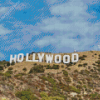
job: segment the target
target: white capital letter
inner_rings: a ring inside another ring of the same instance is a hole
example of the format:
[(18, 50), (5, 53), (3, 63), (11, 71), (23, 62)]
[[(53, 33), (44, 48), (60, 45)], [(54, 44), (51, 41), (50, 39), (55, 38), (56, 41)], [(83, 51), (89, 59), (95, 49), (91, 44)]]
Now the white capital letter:
[(38, 53), (39, 61), (40, 62), (42, 62), (43, 56), (44, 58), (44, 54), (43, 52), (41, 57), (40, 53)]
[[(70, 56), (68, 55), (64, 55), (63, 58), (63, 63), (69, 63), (70, 61)], [(68, 60), (66, 62), (65, 60), (66, 56)]]
[(38, 62), (38, 60), (35, 60), (35, 53), (33, 53), (33, 62)]
[[(61, 55), (55, 55), (55, 63), (61, 63)], [(59, 57), (59, 61), (58, 62), (57, 57)]]
[(48, 55), (46, 55), (46, 62), (49, 63), (49, 62), (52, 63), (53, 58), (53, 54), (52, 56)]
[[(72, 62), (78, 62), (79, 58), (78, 59), (78, 55), (79, 54), (76, 53), (72, 54)], [(76, 56), (76, 60), (74, 60), (74, 56)]]
[(26, 61), (28, 62), (32, 62), (32, 60), (28, 60), (28, 58), (29, 54), (27, 52), (26, 57)]
[(16, 62), (16, 56), (15, 54), (13, 59), (12, 55), (10, 55), (10, 65), (14, 59), (15, 64)]
[[(22, 62), (24, 57), (24, 55), (25, 54), (21, 53), (19, 54), (18, 55), (18, 59), (17, 60), (18, 62)], [(20, 57), (21, 55), (21, 59)]]

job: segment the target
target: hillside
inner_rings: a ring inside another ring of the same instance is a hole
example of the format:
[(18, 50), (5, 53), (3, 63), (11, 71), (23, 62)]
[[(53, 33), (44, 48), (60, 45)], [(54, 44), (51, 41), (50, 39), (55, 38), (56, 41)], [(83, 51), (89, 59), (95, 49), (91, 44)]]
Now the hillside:
[[(47, 59), (44, 59), (44, 61), (40, 63), (41, 62), (35, 63), (37, 62), (26, 62), (24, 57), (24, 61), (20, 63), (15, 63), (17, 64), (12, 63), (12, 65), (9, 65), (9, 62), (3, 61), (0, 62), (0, 100), (100, 100), (100, 51), (88, 51), (84, 52), (77, 52), (79, 55), (79, 60), (77, 63), (73, 63), (71, 62), (68, 64), (64, 64), (63, 62), (59, 64), (51, 63), (46, 63), (45, 60)], [(72, 53), (60, 53), (62, 56), (66, 54), (71, 56)], [(32, 54), (30, 54), (29, 59), (31, 60), (32, 58)], [(55, 54), (54, 54), (52, 55), (57, 55)], [(38, 59), (38, 57), (35, 58)], [(45, 55), (47, 54), (46, 52)]]

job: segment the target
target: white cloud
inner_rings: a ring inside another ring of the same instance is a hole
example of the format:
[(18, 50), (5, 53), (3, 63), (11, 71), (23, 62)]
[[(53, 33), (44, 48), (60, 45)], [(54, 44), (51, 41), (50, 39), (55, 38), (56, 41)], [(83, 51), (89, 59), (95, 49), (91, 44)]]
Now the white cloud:
[(8, 7), (0, 7), (0, 16), (8, 11)]
[(14, 10), (22, 10), (26, 8), (29, 8), (30, 7), (28, 3), (20, 3), (20, 1), (16, 2), (18, 3), (11, 2), (10, 0), (6, 3), (11, 5), (12, 6), (2, 7), (1, 6), (0, 13), (0, 17), (1, 15), (0, 21), (3, 20), (7, 15), (8, 17), (10, 13)]
[[(94, 38), (95, 33), (99, 33), (100, 31), (100, 22), (94, 23), (89, 22), (88, 20), (92, 19), (97, 17), (91, 14), (87, 13), (88, 5), (84, 2), (81, 0), (70, 0), (70, 1), (65, 3), (54, 5), (50, 7), (51, 14), (55, 16), (54, 17), (45, 19), (40, 23), (38, 23), (38, 25), (42, 31), (43, 32), (48, 33), (46, 32), (51, 32), (55, 34), (52, 36), (46, 36), (39, 40), (37, 40), (33, 43), (35, 44), (42, 48), (43, 47), (48, 45), (51, 44), (58, 49), (70, 47), (71, 48), (78, 48), (80, 50), (86, 49), (86, 47), (88, 48), (95, 43), (95, 36)], [(78, 40), (79, 39), (74, 39), (72, 38), (78, 35), (82, 35), (81, 36), (82, 39)], [(55, 17), (58, 16), (59, 16), (60, 14), (60, 17)], [(90, 39), (89, 37), (90, 35)]]
[(13, 31), (6, 29), (8, 28), (3, 27), (2, 23), (1, 25), (0, 23), (0, 35), (4, 35), (12, 32)]
[(83, 0), (84, 3), (91, 4), (95, 4), (100, 2), (99, 0)]
[(23, 24), (25, 23), (19, 22), (18, 21), (14, 23), (14, 27), (15, 27), (19, 30), (20, 30), (21, 33), (24, 33), (24, 35), (27, 35), (29, 32), (30, 36), (34, 35), (32, 36), (40, 34), (40, 27), (39, 26), (37, 27), (38, 26), (28, 25)]
[(22, 10), (26, 8), (29, 8), (31, 6), (27, 3), (19, 3), (18, 6), (15, 7), (16, 10)]
[(0, 51), (0, 60), (4, 60), (5, 57), (4, 54), (3, 55)]
[[(32, 36), (39, 35), (41, 32), (46, 33), (54, 33), (54, 35), (52, 36), (46, 36), (42, 38), (35, 41), (32, 45), (35, 45), (41, 48), (45, 46), (47, 46), (51, 44), (57, 49), (55, 50), (62, 51), (66, 51), (67, 48), (68, 50), (68, 46), (71, 49), (75, 49), (73, 48), (80, 50), (88, 49), (90, 46), (94, 44), (96, 40), (95, 39), (95, 33), (99, 33), (100, 31), (100, 22), (93, 23), (89, 22), (90, 19), (95, 18), (97, 17), (95, 16), (93, 16), (91, 12), (91, 14), (87, 13), (88, 6), (84, 0), (84, 2), (81, 0), (70, 0), (65, 3), (57, 4), (50, 7), (50, 11), (53, 16), (54, 14), (54, 17), (50, 18), (43, 19), (41, 22), (42, 23), (37, 23), (37, 24), (33, 26), (34, 25), (26, 25), (20, 22), (18, 22), (14, 23), (14, 27), (19, 30), (19, 31), (22, 35), (23, 33), (22, 42), (18, 43), (17, 42), (11, 45), (9, 49), (13, 49), (15, 48), (19, 50), (23, 49), (22, 44), (23, 46), (25, 42), (27, 44), (32, 38)], [(77, 37), (77, 35), (79, 35), (81, 39), (75, 39), (72, 37)], [(59, 16), (60, 14), (60, 17), (56, 17)]]

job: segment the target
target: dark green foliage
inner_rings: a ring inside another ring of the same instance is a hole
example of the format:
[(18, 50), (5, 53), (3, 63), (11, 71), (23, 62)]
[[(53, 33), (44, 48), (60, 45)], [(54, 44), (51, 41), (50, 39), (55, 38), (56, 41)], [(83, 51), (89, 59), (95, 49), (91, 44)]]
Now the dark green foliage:
[(81, 69), (80, 74), (87, 75), (90, 73), (88, 70), (82, 70)]
[(96, 53), (93, 55), (98, 55)]
[(43, 73), (44, 71), (43, 66), (42, 65), (39, 65), (32, 67), (29, 72), (30, 73)]
[(0, 66), (0, 71), (3, 70), (3, 66)]
[(37, 65), (37, 63), (34, 63), (34, 65)]
[(70, 77), (65, 77), (64, 80), (69, 83), (71, 82), (71, 81)]
[(27, 71), (27, 69), (25, 68), (23, 68), (23, 71)]
[(15, 65), (15, 62), (12, 62), (11, 65)]
[(82, 67), (82, 64), (79, 64), (78, 67)]
[(85, 63), (84, 62), (83, 67), (85, 67), (89, 64)]
[(78, 70), (74, 70), (74, 72), (78, 73)]
[(99, 60), (94, 63), (100, 64), (100, 60)]
[(10, 70), (8, 70), (5, 74), (4, 72), (4, 76), (10, 78), (11, 78), (11, 74), (14, 73)]
[(7, 66), (10, 66), (10, 62), (7, 62)]
[(13, 70), (13, 68), (11, 67), (9, 67), (8, 70)]
[(22, 76), (27, 74), (24, 73), (19, 73), (15, 75), (14, 77), (18, 78), (16, 77), (22, 77)]
[(48, 65), (47, 64), (46, 69), (51, 69), (51, 67), (52, 66)]
[(12, 74), (13, 72), (14, 71), (8, 70), (6, 73)]
[(79, 94), (80, 92), (81, 91), (73, 86), (66, 85), (61, 82), (59, 85), (59, 87), (65, 91), (70, 92), (75, 92)]
[(61, 68), (64, 68), (64, 65), (61, 65)]
[(68, 67), (73, 65), (73, 63), (71, 62), (69, 63), (67, 63), (66, 66)]
[(53, 66), (48, 65), (47, 64), (46, 69), (59, 69), (59, 65), (55, 65), (55, 63)]
[(86, 60), (84, 59), (88, 56), (84, 55), (82, 56), (81, 57), (80, 55), (79, 60)]
[(90, 94), (90, 99), (93, 100), (100, 100), (100, 94), (96, 93), (92, 94)]
[(83, 57), (87, 57), (87, 55), (83, 55)]
[(39, 99), (35, 97), (33, 93), (29, 90), (22, 90), (24, 91), (20, 91), (15, 94), (16, 96), (17, 97), (21, 99), (22, 100), (37, 100)]
[(64, 70), (63, 69), (63, 74), (67, 77), (68, 76), (68, 72)]
[(55, 65), (55, 63), (52, 67), (52, 69), (59, 69), (59, 65)]

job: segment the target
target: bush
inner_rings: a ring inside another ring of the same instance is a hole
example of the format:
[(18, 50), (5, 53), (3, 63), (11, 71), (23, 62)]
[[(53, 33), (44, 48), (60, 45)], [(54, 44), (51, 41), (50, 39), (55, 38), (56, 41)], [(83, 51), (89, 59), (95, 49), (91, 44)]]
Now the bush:
[(7, 66), (10, 66), (10, 62), (7, 62)]
[(64, 98), (63, 97), (55, 96), (50, 96), (50, 97), (46, 94), (48, 93), (42, 92), (40, 94), (42, 98), (41, 100), (64, 100)]
[(27, 71), (27, 69), (25, 68), (23, 68), (23, 71)]
[(11, 75), (13, 72), (9, 70), (5, 73), (4, 72), (4, 76), (10, 78), (11, 78)]
[(0, 71), (3, 70), (3, 66), (0, 66)]
[(75, 86), (70, 86), (71, 91), (78, 93), (80, 93), (80, 90), (74, 87)]
[(96, 53), (93, 55), (98, 55)]
[(84, 63), (83, 66), (85, 67), (89, 64), (86, 63)]
[(70, 83), (71, 81), (70, 77), (66, 77), (64, 78), (66, 82)]
[(80, 74), (87, 75), (89, 75), (90, 72), (87, 70), (81, 70)]
[(54, 65), (53, 64), (52, 69), (59, 69), (59, 65)]
[(78, 73), (78, 70), (74, 70), (74, 72)]
[(33, 93), (29, 90), (22, 90), (24, 91), (19, 91), (15, 93), (16, 97), (20, 98), (22, 100), (37, 100), (39, 99), (35, 97)]
[(13, 70), (13, 68), (11, 67), (9, 67), (8, 70)]
[(83, 55), (83, 57), (87, 57), (87, 55)]
[(46, 69), (51, 69), (51, 67), (52, 66), (48, 65), (47, 64)]
[(64, 70), (63, 69), (63, 74), (67, 77), (68, 76), (68, 72)]
[(29, 72), (30, 73), (43, 73), (44, 71), (43, 66), (42, 65), (38, 65), (36, 66), (31, 68)]
[(22, 77), (22, 76), (27, 74), (24, 73), (19, 73), (15, 75), (14, 77), (18, 78), (16, 77)]
[(100, 60), (99, 60), (94, 63), (100, 64)]
[(79, 64), (78, 67), (82, 67), (82, 64)]
[(55, 65), (55, 63), (53, 66), (48, 65), (47, 64), (46, 69), (59, 69), (59, 65)]
[(61, 68), (64, 68), (64, 65), (61, 65)]
[(12, 62), (11, 65), (15, 65), (15, 62)]

